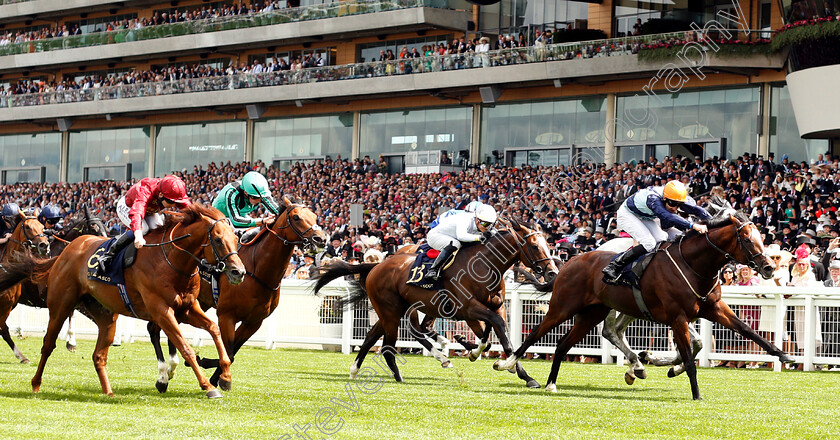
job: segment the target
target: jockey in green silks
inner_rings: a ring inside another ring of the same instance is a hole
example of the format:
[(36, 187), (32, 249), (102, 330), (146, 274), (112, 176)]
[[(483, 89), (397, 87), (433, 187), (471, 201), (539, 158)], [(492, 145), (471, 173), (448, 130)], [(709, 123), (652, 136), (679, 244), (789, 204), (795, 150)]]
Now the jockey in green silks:
[[(273, 222), (274, 218), (280, 211), (279, 206), (272, 196), (266, 178), (258, 172), (252, 171), (245, 174), (241, 181), (235, 181), (224, 186), (213, 201), (212, 205), (230, 219), (235, 229), (239, 231)], [(248, 215), (260, 205), (264, 206), (271, 215), (261, 218), (254, 218)]]

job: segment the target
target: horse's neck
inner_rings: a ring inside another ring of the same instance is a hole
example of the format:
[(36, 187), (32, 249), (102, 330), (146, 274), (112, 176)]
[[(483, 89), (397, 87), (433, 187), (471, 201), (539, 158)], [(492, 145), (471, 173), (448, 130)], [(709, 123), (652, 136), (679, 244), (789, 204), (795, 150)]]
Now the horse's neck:
[(510, 231), (506, 233), (500, 233), (496, 235), (483, 246), (476, 246), (476, 251), (474, 256), (481, 256), (484, 263), (489, 265), (502, 275), (503, 272), (519, 260), (519, 252), (520, 246), (518, 242), (518, 237), (514, 232)]
[[(707, 233), (708, 241), (706, 236), (699, 234), (689, 241), (682, 241), (680, 250), (685, 260), (686, 264), (690, 264), (691, 268), (701, 275), (710, 278), (716, 276), (720, 269), (724, 266), (727, 261), (726, 255), (713, 247), (708, 243), (710, 242), (730, 255), (734, 254), (733, 243), (722, 244), (721, 238), (727, 229), (733, 226), (726, 226), (711, 230)], [(689, 250), (687, 245), (691, 245)]]
[(191, 254), (199, 259), (203, 258), (202, 252), (203, 246), (208, 238), (206, 233), (202, 233), (201, 229), (205, 227), (202, 221), (197, 221), (185, 227), (177, 224), (169, 228), (164, 229), (160, 241), (163, 242), (177, 239), (188, 234), (188, 237), (177, 241), (167, 246), (169, 249), (165, 250), (166, 255), (174, 267), (186, 273), (192, 273), (198, 265), (197, 261), (188, 254)]
[[(250, 260), (254, 275), (271, 287), (277, 286), (281, 281), (284, 275), (294, 249), (294, 245), (286, 244), (277, 237), (266, 236), (259, 242), (252, 246)], [(267, 231), (265, 235), (272, 235), (272, 231)], [(259, 262), (256, 258), (260, 258)]]

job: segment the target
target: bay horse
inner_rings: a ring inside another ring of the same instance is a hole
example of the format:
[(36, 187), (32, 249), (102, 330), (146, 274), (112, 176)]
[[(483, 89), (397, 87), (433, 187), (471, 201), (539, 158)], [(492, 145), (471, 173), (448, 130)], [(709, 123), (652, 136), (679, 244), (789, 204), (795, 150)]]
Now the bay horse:
[[(291, 202), (288, 197), (283, 197), (280, 211), (273, 223), (261, 226), (255, 237), (239, 248), (247, 276), (241, 284), (233, 284), (221, 278), (219, 285), (218, 305), (214, 300), (210, 284), (202, 281), (198, 298), (202, 309), (216, 308), (221, 337), (232, 364), (235, 355), (244, 344), (260, 327), (263, 321), (275, 310), (279, 303), (279, 288), (295, 246), (318, 248), (326, 243), (326, 235), (317, 223), (317, 217), (308, 207)], [(160, 344), (160, 328), (153, 322), (149, 322), (148, 329), (157, 357), (160, 376), (156, 382), (158, 392), (165, 392), (178, 362), (174, 346), (169, 342), (169, 360), (164, 359)], [(218, 382), (222, 373), (218, 359), (196, 358), (202, 368), (217, 368), (209, 382), (225, 391), (230, 390), (230, 382)]]
[[(47, 256), (51, 250), (48, 238), (44, 233), (44, 227), (37, 219), (37, 214), (33, 216), (27, 216), (21, 211), (18, 215), (19, 221), (9, 239), (0, 252), (0, 269), (4, 269), (22, 253), (35, 252), (42, 256)], [(12, 338), (6, 321), (22, 294), (22, 286), (14, 285), (0, 291), (0, 335), (12, 350), (16, 358), (22, 363), (29, 363), (29, 359), (19, 349)]]
[(608, 315), (610, 308), (637, 318), (645, 318), (669, 325), (690, 381), (692, 396), (695, 400), (701, 399), (690, 342), (689, 324), (700, 317), (718, 323), (755, 342), (770, 354), (787, 363), (793, 362), (793, 358), (763, 338), (737, 317), (721, 298), (717, 273), (728, 261), (733, 260), (756, 269), (765, 279), (772, 276), (774, 266), (767, 256), (757, 227), (741, 212), (716, 217), (707, 221), (708, 233), (703, 235), (691, 230), (676, 242), (657, 251), (641, 279), (641, 297), (637, 300), (629, 287), (603, 284), (601, 271), (615, 254), (609, 252), (593, 251), (573, 258), (563, 267), (555, 282), (538, 285), (537, 290), (552, 293), (548, 311), (543, 320), (528, 336), (515, 353), (506, 360), (493, 363), (496, 370), (511, 370), (528, 348), (551, 330), (569, 318), (575, 317), (574, 325), (558, 342), (546, 387), (547, 391), (556, 392), (556, 380), (561, 361), (571, 348)]
[(231, 283), (240, 283), (245, 275), (245, 270), (236, 250), (236, 237), (230, 224), (218, 210), (194, 204), (177, 213), (168, 213), (164, 226), (146, 235), (149, 244), (137, 251), (136, 263), (125, 270), (126, 302), (122, 299), (117, 287), (88, 279), (88, 265), (96, 264), (94, 254), (104, 239), (92, 236), (83, 236), (71, 242), (60, 256), (45, 261), (26, 256), (18, 263), (11, 264), (6, 273), (0, 274), (0, 289), (18, 283), (27, 278), (38, 284), (47, 283), (47, 301), (50, 317), (37, 371), (31, 382), (34, 393), (39, 391), (46, 362), (55, 347), (55, 341), (62, 324), (82, 297), (88, 294), (112, 312), (106, 315), (94, 316), (99, 332), (93, 359), (103, 393), (114, 396), (106, 370), (107, 354), (114, 337), (117, 313), (156, 322), (176, 345), (195, 373), (200, 386), (209, 398), (221, 397), (221, 393), (207, 380), (198, 367), (194, 352), (181, 333), (178, 325), (179, 321), (207, 330), (211, 335), (218, 350), (224, 372), (221, 380), (230, 380), (229, 361), (221, 340), (218, 326), (203, 313), (196, 299), (199, 286), (197, 268), (199, 264), (214, 266), (225, 273)]
[[(495, 332), (507, 355), (513, 354), (504, 321), (495, 310), (503, 305), (500, 288), (504, 270), (520, 260), (539, 274), (545, 273), (550, 280), (557, 270), (544, 237), (534, 226), (514, 220), (501, 221), (509, 226), (498, 231), (482, 245), (463, 246), (451, 266), (445, 269), (441, 278), (444, 288), (436, 292), (408, 285), (407, 281), (413, 276), (411, 269), (416, 255), (397, 254), (380, 263), (353, 265), (337, 262), (323, 268), (316, 278), (317, 282), (313, 289), (316, 293), (331, 281), (342, 276), (360, 274), (359, 282), (352, 281), (351, 294), (340, 302), (343, 306), (363, 304), (369, 299), (379, 318), (376, 324), (370, 329), (350, 370), (350, 377), (355, 379), (370, 348), (384, 335), (383, 350), (386, 362), (397, 382), (404, 382), (395, 361), (395, 349), (401, 317), (418, 310), (429, 316), (471, 321), (482, 321)], [(538, 383), (526, 373), (521, 364), (515, 363), (517, 375), (531, 387), (539, 387)]]
[[(101, 219), (92, 215), (86, 205), (79, 212), (76, 218), (66, 220), (68, 224), (61, 230), (51, 233), (47, 230), (42, 231), (50, 239), (49, 256), (53, 257), (58, 256), (73, 239), (85, 234), (102, 236), (106, 236), (106, 228)], [(0, 299), (0, 317), (8, 317), (14, 307), (18, 304), (22, 304), (32, 307), (46, 308), (46, 290), (44, 286), (38, 286), (27, 280), (21, 284), (19, 297), (15, 299), (13, 294), (8, 296), (8, 301), (4, 298)], [(29, 363), (29, 359), (21, 352), (12, 339), (5, 318), (0, 323), (0, 333), (21, 363)], [(76, 347), (72, 327), (72, 315), (68, 320), (68, 339), (66, 345), (67, 350), (75, 353)], [(86, 315), (91, 316), (86, 310), (82, 310)], [(79, 308), (85, 308), (80, 303)]]

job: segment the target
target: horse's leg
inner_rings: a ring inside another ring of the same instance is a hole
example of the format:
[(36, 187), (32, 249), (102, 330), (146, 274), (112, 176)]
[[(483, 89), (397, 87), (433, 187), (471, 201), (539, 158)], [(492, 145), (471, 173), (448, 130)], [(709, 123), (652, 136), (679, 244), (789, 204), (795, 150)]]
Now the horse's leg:
[[(49, 319), (46, 333), (44, 337), (41, 352), (41, 358), (35, 375), (31, 381), (32, 390), (37, 393), (40, 389), (44, 370), (47, 360), (55, 348), (58, 335), (64, 322), (71, 313), (75, 305), (77, 298), (74, 292), (69, 292), (62, 289), (62, 295), (55, 295), (54, 298), (48, 296), (47, 301), (49, 312)], [(65, 286), (58, 285), (54, 288), (58, 289)]]
[(546, 334), (568, 319), (575, 312), (568, 303), (560, 305), (552, 302), (549, 307), (548, 311), (541, 322), (529, 334), (518, 349), (512, 355), (508, 355), (506, 361), (499, 360), (494, 363), (493, 368), (497, 370), (512, 370), (528, 349)]
[[(683, 316), (679, 316), (671, 325), (673, 336), (679, 352), (683, 359), (689, 359), (693, 360), (689, 331), (690, 322)], [(693, 361), (688, 361), (683, 364), (691, 385), (692, 396), (694, 400), (701, 400), (697, 378), (696, 366)]]
[[(689, 324), (689, 333), (692, 350), (692, 360), (695, 359), (700, 350), (702, 350), (703, 345), (701, 339), (694, 326), (694, 325)], [(673, 362), (669, 365), (673, 365), (669, 370), (668, 375), (669, 379), (675, 377), (681, 374), (685, 371), (685, 366), (679, 354), (670, 360)]]
[(20, 295), (13, 289), (20, 289), (20, 286), (16, 286), (4, 292), (0, 292), (0, 334), (5, 342), (9, 345), (15, 356), (21, 363), (30, 363), (29, 359), (24, 355), (16, 345), (10, 333), (7, 323), (7, 321), (13, 309), (16, 305)]
[(114, 396), (106, 369), (108, 352), (115, 336), (117, 315), (107, 311), (94, 314), (94, 321), (98, 328), (98, 334), (96, 346), (92, 357), (93, 363), (100, 381), (101, 388), (103, 393), (109, 396)]
[(384, 334), (384, 326), (380, 318), (368, 332), (357, 356), (350, 370), (350, 378), (354, 380), (364, 360), (369, 351)]
[(421, 324), (419, 322), (418, 312), (416, 310), (412, 310), (409, 314), (410, 333), (425, 349), (431, 353), (436, 360), (440, 362), (443, 368), (451, 368), (452, 366), (450, 361), (446, 355), (435, 348), (430, 341), (430, 337), (429, 333), (424, 331), (425, 327), (421, 328)]
[[(504, 307), (501, 307), (494, 312), (481, 303), (474, 302), (473, 304), (468, 305), (468, 318), (484, 321), (487, 325), (484, 336), (489, 338), (491, 328), (495, 331), (501, 345), (508, 360), (514, 360), (511, 366), (505, 369), (510, 370), (515, 369), (518, 377), (526, 382), (527, 388), (537, 388), (540, 386), (538, 382), (529, 376), (517, 359), (513, 354), (513, 349), (507, 331), (504, 316), (499, 314), (499, 309), (504, 313)], [(494, 369), (499, 370), (497, 361), (494, 365)], [(487, 344), (485, 340), (482, 344)], [(483, 350), (482, 346), (478, 347)]]
[(383, 324), (384, 330), (384, 336), (383, 345), (381, 350), (388, 366), (392, 373), (396, 382), (400, 383), (404, 381), (400, 373), (396, 363), (395, 352), (396, 354), (396, 343), (398, 338), (400, 318), (388, 319), (389, 317), (379, 314), (381, 322), (388, 321)]
[(470, 351), (468, 358), (471, 362), (477, 361), (489, 345), (488, 341), (492, 332), (492, 327), (488, 325), (484, 325), (484, 323), (480, 321), (467, 321), (468, 325), (479, 339), (479, 344), (475, 345)]
[[(233, 338), (229, 341), (225, 334), (224, 327), (222, 330), (222, 336), (225, 348), (226, 348), (231, 364), (235, 361), (234, 357), (245, 343), (258, 331), (262, 323), (262, 320), (253, 320), (255, 321), (242, 322), (240, 326), (236, 329)], [(211, 383), (215, 385), (218, 384), (223, 370), (217, 366), (217, 367), (210, 379)]]
[(646, 379), (646, 372), (643, 365), (637, 356), (628, 345), (624, 333), (627, 325), (635, 319), (631, 316), (629, 320), (625, 318), (630, 315), (622, 314), (617, 318), (618, 312), (612, 309), (604, 320), (604, 324), (601, 335), (621, 351), (630, 363), (630, 367), (625, 374), (625, 381), (628, 385), (632, 385), (637, 377), (641, 379)]
[(207, 398), (215, 398), (222, 397), (221, 393), (211, 385), (199, 368), (195, 357), (195, 353), (181, 333), (172, 309), (164, 306), (162, 311), (157, 311), (152, 307), (148, 307), (151, 313), (155, 322), (159, 325), (169, 339), (178, 349), (183, 357), (194, 372), (199, 383), (201, 389), (206, 391)]
[(430, 315), (426, 315), (420, 325), (430, 339), (434, 340), (440, 344), (440, 351), (445, 355), (447, 355), (447, 347), (451, 342), (447, 339), (433, 330), (433, 325), (436, 318)]
[(169, 367), (163, 355), (162, 348), (160, 344), (160, 327), (152, 321), (147, 322), (147, 330), (157, 358), (158, 364), (158, 368), (160, 375), (155, 384), (156, 389), (161, 393), (167, 392), (168, 387), (168, 382), (170, 378)]
[[(194, 301), (189, 309), (184, 315), (184, 322), (197, 328), (201, 328), (207, 331), (211, 336), (217, 349), (219, 357), (219, 368), (221, 372), (218, 376), (218, 385), (221, 390), (228, 391), (231, 389), (231, 383), (232, 379), (230, 370), (231, 360), (226, 347), (221, 337), (221, 332), (219, 326), (208, 317), (203, 312), (198, 301)], [(229, 334), (234, 335), (233, 327)], [(232, 339), (229, 345), (232, 345)]]
[(29, 359), (24, 355), (16, 345), (10, 333), (10, 331), (5, 318), (0, 317), (0, 334), (12, 350), (16, 358), (22, 363), (26, 364), (30, 363)]
[(556, 381), (562, 360), (571, 348), (581, 340), (600, 322), (606, 317), (610, 310), (607, 306), (600, 305), (590, 306), (575, 315), (575, 323), (566, 335), (561, 338), (557, 345), (550, 372), (547, 381), (546, 390), (550, 392), (556, 392)]
[(73, 322), (74, 310), (68, 318), (67, 323), (67, 334), (66, 349), (72, 353), (76, 352), (77, 348), (75, 334), (72, 323)]
[(778, 357), (783, 363), (790, 363), (795, 362), (793, 358), (770, 342), (765, 339), (749, 326), (737, 317), (727, 304), (722, 301), (718, 301), (712, 307), (706, 308), (701, 308), (699, 316), (713, 322), (717, 322), (726, 328), (734, 331), (755, 342), (767, 352), (772, 355)]

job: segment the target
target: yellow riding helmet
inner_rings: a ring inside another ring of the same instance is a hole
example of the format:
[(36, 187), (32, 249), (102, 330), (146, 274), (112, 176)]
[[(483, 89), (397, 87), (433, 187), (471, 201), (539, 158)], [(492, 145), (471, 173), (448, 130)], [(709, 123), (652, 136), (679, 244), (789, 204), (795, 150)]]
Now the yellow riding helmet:
[(663, 195), (665, 199), (676, 201), (682, 203), (686, 202), (687, 196), (687, 190), (685, 186), (682, 182), (675, 180), (671, 180), (664, 186)]

